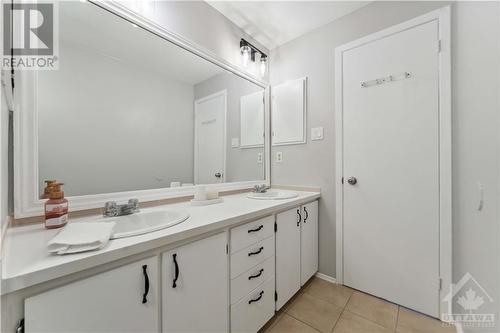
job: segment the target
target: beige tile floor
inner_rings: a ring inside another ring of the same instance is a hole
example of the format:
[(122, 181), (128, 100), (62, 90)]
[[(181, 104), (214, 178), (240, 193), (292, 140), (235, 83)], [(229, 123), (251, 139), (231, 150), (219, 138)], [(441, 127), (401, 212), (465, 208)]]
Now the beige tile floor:
[(435, 319), (420, 314), (394, 304), (358, 291), (322, 280), (318, 278), (312, 278), (299, 292), (295, 297), (291, 300), (261, 329), (261, 333), (387, 333), (393, 332), (400, 333), (448, 333), (455, 332), (454, 328), (445, 325)]

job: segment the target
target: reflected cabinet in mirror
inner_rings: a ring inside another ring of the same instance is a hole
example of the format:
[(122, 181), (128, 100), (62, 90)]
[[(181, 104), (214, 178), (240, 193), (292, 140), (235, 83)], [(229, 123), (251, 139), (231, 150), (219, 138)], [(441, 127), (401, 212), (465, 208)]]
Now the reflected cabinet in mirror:
[(43, 195), (44, 181), (54, 179), (65, 184), (65, 194), (70, 197), (91, 196), (113, 193), (173, 188), (180, 189), (198, 184), (217, 184), (259, 181), (266, 181), (266, 86), (257, 80), (252, 80), (206, 56), (200, 56), (157, 32), (152, 33), (145, 24), (124, 19), (119, 11), (111, 12), (89, 2), (60, 2), (59, 7), (59, 70), (39, 71), (35, 74), (22, 74), (24, 81), (21, 87), (24, 109), (32, 108), (35, 114), (34, 151), (38, 153), (34, 160), (38, 199)]

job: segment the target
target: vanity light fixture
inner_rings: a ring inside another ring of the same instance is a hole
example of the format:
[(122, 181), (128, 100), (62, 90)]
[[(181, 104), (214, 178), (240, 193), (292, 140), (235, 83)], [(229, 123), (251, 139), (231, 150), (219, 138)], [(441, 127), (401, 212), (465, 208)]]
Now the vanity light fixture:
[(255, 62), (256, 58), (255, 56), (258, 52), (260, 55), (260, 71), (263, 76), (266, 72), (267, 68), (267, 55), (261, 51), (249, 42), (242, 38), (240, 41), (240, 48), (242, 59), (243, 67), (247, 67), (250, 61)]
[(243, 66), (246, 67), (248, 66), (249, 61), (251, 54), (251, 49), (250, 47), (245, 45), (241, 47), (241, 51)]
[(262, 76), (265, 75), (267, 68), (267, 56), (265, 55), (261, 55), (260, 62), (260, 71)]

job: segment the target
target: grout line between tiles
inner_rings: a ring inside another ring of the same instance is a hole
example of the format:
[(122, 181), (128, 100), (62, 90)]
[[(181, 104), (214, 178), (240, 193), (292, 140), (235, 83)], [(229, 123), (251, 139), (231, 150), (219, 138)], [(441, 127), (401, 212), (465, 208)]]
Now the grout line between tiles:
[(321, 331), (312, 326), (306, 322), (305, 322), (302, 320), (287, 312), (284, 314), (287, 315), (298, 321), (299, 321), (304, 324), (313, 329), (316, 331), (321, 333)]
[(364, 315), (358, 313), (347, 309), (347, 311), (351, 312), (353, 314), (370, 322), (371, 323), (383, 328), (387, 330), (391, 330), (391, 329), (381, 324), (376, 322), (369, 318), (364, 316)]
[(348, 304), (353, 294), (353, 292), (352, 291), (342, 309), (342, 311), (334, 325), (331, 331), (331, 333), (333, 333), (333, 332), (335, 329), (342, 316), (345, 311)]

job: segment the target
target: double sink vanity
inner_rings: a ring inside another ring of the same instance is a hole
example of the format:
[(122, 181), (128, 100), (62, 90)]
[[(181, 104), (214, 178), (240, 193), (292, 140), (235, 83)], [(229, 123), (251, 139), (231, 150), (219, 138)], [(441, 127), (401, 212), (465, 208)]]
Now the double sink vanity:
[[(102, 250), (62, 256), (48, 255), (45, 243), (58, 232), (44, 229), (39, 225), (9, 228), (4, 247), (6, 257), (15, 259), (5, 261), (2, 284), (4, 320), (2, 331), (13, 332), (19, 319), (24, 318), (25, 332), (257, 332), (299, 289), (317, 271), (318, 257), (318, 192), (270, 190), (268, 196), (293, 198), (274, 200), (254, 200), (249, 192), (224, 196), (224, 203), (196, 208), (185, 202), (143, 209), (138, 213), (115, 219), (117, 224), (129, 225), (133, 219), (149, 221), (157, 227), (163, 220), (173, 224), (166, 228), (110, 241)], [(183, 213), (190, 216), (181, 223), (171, 223)], [(71, 223), (99, 219), (91, 218), (74, 219)]]

